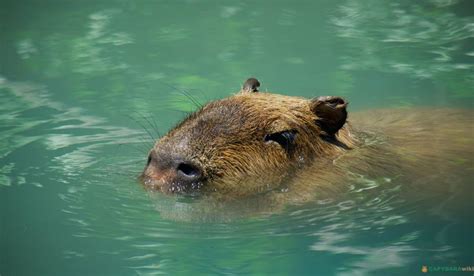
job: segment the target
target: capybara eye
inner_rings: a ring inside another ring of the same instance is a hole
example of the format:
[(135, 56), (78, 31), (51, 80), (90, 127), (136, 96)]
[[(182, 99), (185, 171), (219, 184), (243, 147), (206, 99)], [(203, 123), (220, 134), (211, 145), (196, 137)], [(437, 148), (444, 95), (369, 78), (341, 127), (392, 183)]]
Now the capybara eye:
[(289, 151), (293, 149), (296, 132), (295, 130), (288, 130), (290, 131), (285, 131), (273, 133), (271, 134), (267, 134), (264, 139), (265, 142), (272, 141), (276, 142), (277, 143), (281, 146), (287, 151)]

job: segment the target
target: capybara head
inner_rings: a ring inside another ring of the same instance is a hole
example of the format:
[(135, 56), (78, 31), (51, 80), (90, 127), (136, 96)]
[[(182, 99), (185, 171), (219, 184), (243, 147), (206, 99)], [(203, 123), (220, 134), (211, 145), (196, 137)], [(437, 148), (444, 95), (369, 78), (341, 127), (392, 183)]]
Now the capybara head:
[(311, 163), (339, 151), (345, 144), (340, 142), (341, 131), (346, 121), (347, 114), (346, 110), (347, 102), (339, 97), (319, 97), (310, 99), (258, 92), (259, 83), (255, 78), (249, 78), (239, 93), (227, 98), (211, 102), (187, 117), (166, 135), (158, 140), (149, 153), (147, 164), (141, 178), (146, 188), (167, 193), (194, 194), (215, 193), (225, 197), (235, 198), (263, 193), (280, 187), (289, 181), (298, 170), (304, 170)]

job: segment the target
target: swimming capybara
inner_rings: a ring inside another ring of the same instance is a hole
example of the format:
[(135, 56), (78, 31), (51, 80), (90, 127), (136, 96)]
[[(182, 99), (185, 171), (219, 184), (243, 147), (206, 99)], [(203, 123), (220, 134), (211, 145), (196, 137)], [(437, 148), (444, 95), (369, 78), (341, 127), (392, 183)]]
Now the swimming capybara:
[(472, 156), (473, 144), (472, 111), (459, 111), (445, 108), (387, 109), (347, 115), (348, 102), (340, 97), (327, 96), (310, 99), (259, 92), (260, 82), (253, 78), (249, 78), (238, 93), (227, 98), (211, 102), (190, 115), (157, 142), (150, 151), (147, 164), (140, 178), (147, 189), (160, 191), (166, 194), (180, 194), (211, 197), (219, 201), (238, 200), (258, 196), (266, 198), (270, 205), (283, 206), (288, 203), (302, 203), (320, 196), (340, 194), (346, 190), (350, 179), (356, 177), (394, 179), (401, 178), (430, 181), (443, 170), (451, 170), (463, 162), (465, 171), (472, 173)]

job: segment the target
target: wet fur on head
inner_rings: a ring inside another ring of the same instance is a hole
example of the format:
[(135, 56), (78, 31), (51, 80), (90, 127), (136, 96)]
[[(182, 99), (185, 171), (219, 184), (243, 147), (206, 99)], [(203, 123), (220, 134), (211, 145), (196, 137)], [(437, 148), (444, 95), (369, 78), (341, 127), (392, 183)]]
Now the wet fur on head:
[[(198, 185), (201, 192), (213, 192), (223, 197), (237, 198), (270, 191), (288, 182), (295, 172), (308, 166), (317, 158), (329, 158), (353, 147), (356, 142), (351, 137), (349, 127), (343, 127), (347, 116), (346, 110), (347, 102), (338, 97), (320, 97), (312, 100), (269, 93), (260, 93), (257, 89), (259, 84), (256, 79), (249, 79), (244, 85), (241, 92), (231, 97), (209, 103), (189, 116), (155, 144), (151, 155), (161, 159), (179, 158), (190, 162), (202, 170), (202, 185)], [(144, 172), (144, 177), (153, 178), (154, 187), (169, 193), (169, 186), (177, 184), (168, 181), (166, 177), (157, 177), (156, 169), (149, 165)]]

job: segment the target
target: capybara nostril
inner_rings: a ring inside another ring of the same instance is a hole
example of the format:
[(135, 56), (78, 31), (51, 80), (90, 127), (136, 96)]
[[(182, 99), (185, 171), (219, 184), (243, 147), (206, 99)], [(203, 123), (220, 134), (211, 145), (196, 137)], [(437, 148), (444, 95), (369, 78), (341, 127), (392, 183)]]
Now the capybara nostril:
[(184, 163), (179, 163), (177, 167), (177, 171), (179, 175), (188, 181), (197, 181), (201, 180), (202, 176), (202, 172), (200, 168), (197, 166), (193, 164), (182, 162)]

